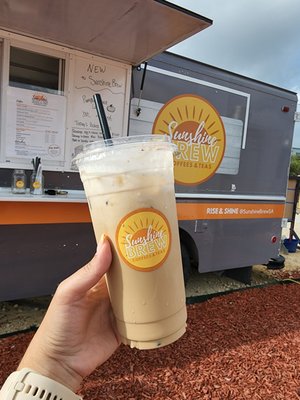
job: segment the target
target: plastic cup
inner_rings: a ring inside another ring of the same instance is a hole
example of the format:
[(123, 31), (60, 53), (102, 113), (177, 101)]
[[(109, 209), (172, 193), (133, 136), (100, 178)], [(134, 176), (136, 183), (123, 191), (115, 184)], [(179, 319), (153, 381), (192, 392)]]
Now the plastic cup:
[(157, 348), (172, 343), (182, 336), (186, 329), (186, 312), (185, 295), (174, 187), (173, 154), (177, 148), (165, 134), (116, 138), (87, 145), (75, 160), (79, 170), (88, 202), (94, 230), (98, 242), (103, 232), (110, 238), (113, 254), (112, 266), (106, 276), (111, 302), (118, 329), (123, 343), (141, 349)]

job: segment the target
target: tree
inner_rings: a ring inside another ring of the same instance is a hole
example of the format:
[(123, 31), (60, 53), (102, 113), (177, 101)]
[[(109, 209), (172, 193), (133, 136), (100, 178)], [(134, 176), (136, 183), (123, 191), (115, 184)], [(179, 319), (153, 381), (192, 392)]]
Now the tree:
[(300, 158), (297, 154), (293, 154), (291, 155), (290, 170), (289, 175), (292, 176), (296, 176), (300, 175)]

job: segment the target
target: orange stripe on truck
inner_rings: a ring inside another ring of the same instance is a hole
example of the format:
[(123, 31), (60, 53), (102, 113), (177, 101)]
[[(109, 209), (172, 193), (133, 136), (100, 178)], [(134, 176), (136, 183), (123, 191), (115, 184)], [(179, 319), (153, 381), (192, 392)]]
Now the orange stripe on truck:
[[(90, 223), (91, 219), (87, 203), (24, 202), (15, 202), (5, 201), (0, 203), (0, 225), (29, 224), (73, 223)], [(269, 218), (283, 218), (284, 212), (284, 204), (278, 204), (266, 203), (262, 204), (242, 203), (177, 203), (177, 212), (179, 220), (214, 219), (246, 219)]]
[(87, 203), (82, 203), (38, 202), (14, 202), (5, 201), (0, 203), (0, 225), (32, 224), (70, 223), (78, 223), (91, 222), (90, 214)]
[(211, 219), (246, 219), (269, 218), (282, 218), (284, 213), (284, 204), (262, 203), (264, 204), (250, 203), (177, 203), (177, 212), (179, 220)]

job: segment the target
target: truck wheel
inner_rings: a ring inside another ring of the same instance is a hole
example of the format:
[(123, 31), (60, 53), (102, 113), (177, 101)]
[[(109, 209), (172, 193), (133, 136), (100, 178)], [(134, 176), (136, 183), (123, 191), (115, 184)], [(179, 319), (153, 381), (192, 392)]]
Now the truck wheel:
[(268, 263), (267, 264), (263, 264), (267, 266), (267, 269), (274, 270), (280, 269), (284, 268), (285, 264), (285, 257), (284, 257), (281, 255), (276, 256), (278, 257), (270, 258)]
[(184, 281), (185, 285), (186, 285), (190, 277), (191, 271), (191, 261), (188, 250), (186, 246), (186, 245), (181, 243), (181, 250), (183, 269)]

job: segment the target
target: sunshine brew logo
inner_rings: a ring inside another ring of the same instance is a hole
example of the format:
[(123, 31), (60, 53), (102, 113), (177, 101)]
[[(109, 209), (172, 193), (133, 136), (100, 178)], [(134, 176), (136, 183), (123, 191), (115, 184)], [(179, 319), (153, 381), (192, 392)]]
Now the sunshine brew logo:
[(223, 123), (220, 116), (215, 108), (207, 101), (201, 97), (195, 95), (188, 94), (175, 97), (165, 104), (158, 114), (154, 122), (152, 132), (155, 134), (166, 134), (171, 136), (172, 140), (178, 147), (179, 152), (174, 157), (174, 171), (176, 183), (187, 185), (195, 185), (203, 182), (209, 179), (217, 170), (223, 158), (225, 147), (225, 133)]
[(22, 188), (26, 185), (24, 185), (24, 181), (20, 180), (19, 180), (17, 181), (16, 182), (16, 187), (18, 188)]
[(168, 221), (162, 213), (152, 208), (137, 209), (123, 218), (118, 225), (116, 232), (116, 241), (119, 253), (126, 264), (130, 267), (142, 271), (150, 271), (159, 268), (168, 256), (171, 242), (171, 233)]
[(46, 95), (40, 94), (34, 94), (32, 97), (32, 102), (34, 105), (45, 106), (49, 103), (48, 102)]

